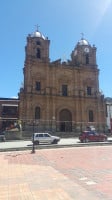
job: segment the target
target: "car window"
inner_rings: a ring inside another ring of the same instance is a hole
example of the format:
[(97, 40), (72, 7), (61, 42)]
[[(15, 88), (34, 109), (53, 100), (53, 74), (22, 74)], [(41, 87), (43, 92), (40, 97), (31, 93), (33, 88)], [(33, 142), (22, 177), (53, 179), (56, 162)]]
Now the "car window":
[(43, 134), (39, 134), (39, 137), (43, 137)]
[(38, 137), (38, 134), (36, 134), (36, 137)]
[(50, 137), (50, 135), (46, 133), (46, 134), (43, 135), (46, 137)]

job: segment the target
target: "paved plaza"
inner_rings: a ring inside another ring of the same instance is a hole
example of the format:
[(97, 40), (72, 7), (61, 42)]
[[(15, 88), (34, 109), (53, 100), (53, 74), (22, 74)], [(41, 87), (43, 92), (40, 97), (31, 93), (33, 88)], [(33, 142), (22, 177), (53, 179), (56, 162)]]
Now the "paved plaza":
[(37, 150), (33, 155), (30, 150), (24, 151), (2, 152), (0, 154), (0, 200), (112, 200), (112, 146), (90, 146), (88, 147), (75, 147), (69, 148), (47, 149), (41, 149)]

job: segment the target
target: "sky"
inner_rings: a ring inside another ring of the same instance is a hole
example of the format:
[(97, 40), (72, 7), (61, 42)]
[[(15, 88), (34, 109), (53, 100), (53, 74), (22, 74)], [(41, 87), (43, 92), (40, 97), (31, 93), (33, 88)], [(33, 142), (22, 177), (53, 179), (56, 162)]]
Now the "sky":
[(21, 86), (23, 82), (23, 70), (25, 58), (25, 51), (26, 39), (29, 33), (30, 34), (36, 31), (36, 26), (38, 23), (39, 30), (44, 36), (49, 38), (50, 42), (50, 60), (52, 61), (60, 58), (64, 60), (70, 59), (70, 55), (72, 51), (75, 47), (77, 43), (81, 38), (81, 33), (84, 33), (84, 38), (88, 40), (91, 45), (95, 44), (97, 48), (97, 61), (98, 67), (100, 71), (99, 76), (99, 86), (100, 90), (104, 95), (106, 97), (112, 97), (112, 26), (112, 0), (96, 0), (92, 1), (88, 0), (25, 0), (3, 0), (0, 4), (0, 97), (9, 98), (17, 97)]

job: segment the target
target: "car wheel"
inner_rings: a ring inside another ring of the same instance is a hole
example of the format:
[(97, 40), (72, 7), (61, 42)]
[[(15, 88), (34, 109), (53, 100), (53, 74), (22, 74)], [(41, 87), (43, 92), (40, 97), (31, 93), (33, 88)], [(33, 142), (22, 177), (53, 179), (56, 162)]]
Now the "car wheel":
[(104, 137), (103, 142), (106, 142), (107, 140), (107, 138), (105, 138)]
[(89, 141), (89, 139), (87, 138), (85, 138), (85, 143), (88, 143)]
[(51, 143), (53, 144), (57, 144), (57, 140), (56, 139)]

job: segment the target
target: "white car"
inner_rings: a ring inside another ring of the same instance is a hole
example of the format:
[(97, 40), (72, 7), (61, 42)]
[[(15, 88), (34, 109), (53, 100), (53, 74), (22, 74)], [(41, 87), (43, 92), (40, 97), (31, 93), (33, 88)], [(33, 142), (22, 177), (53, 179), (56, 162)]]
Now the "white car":
[(53, 136), (48, 133), (34, 133), (34, 136), (32, 138), (32, 143), (34, 139), (34, 144), (46, 143), (51, 144), (56, 144), (60, 141), (60, 137), (56, 136)]

